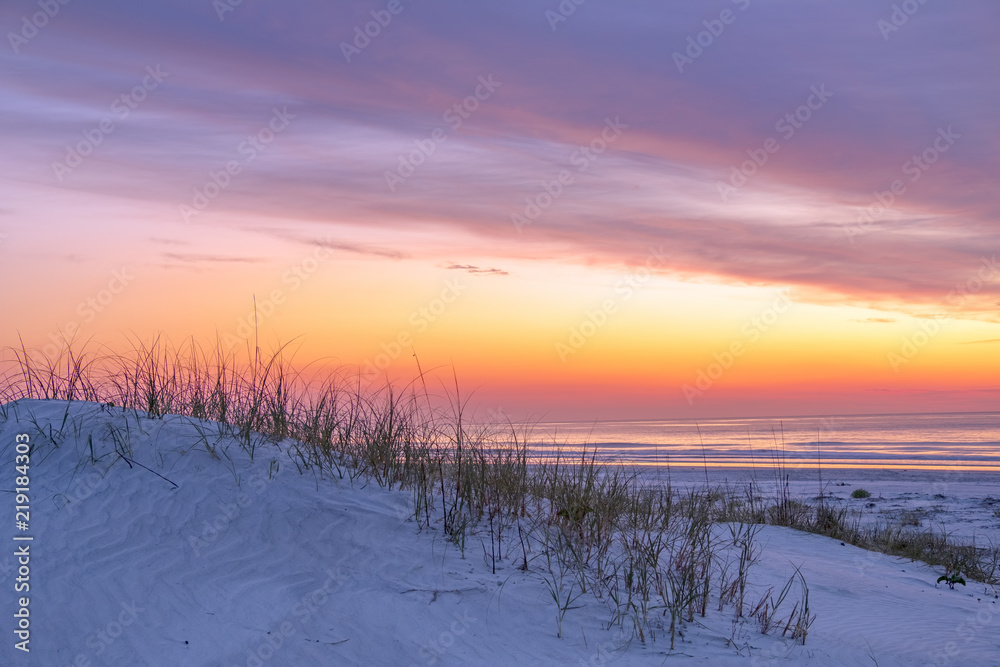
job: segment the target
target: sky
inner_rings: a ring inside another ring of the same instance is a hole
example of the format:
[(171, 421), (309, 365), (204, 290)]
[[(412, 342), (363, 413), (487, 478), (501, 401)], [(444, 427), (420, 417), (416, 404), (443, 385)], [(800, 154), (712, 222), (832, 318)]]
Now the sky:
[(230, 349), (292, 343), (301, 366), (358, 373), (366, 384), (413, 380), (420, 369), (457, 379), (478, 410), (552, 421), (996, 410), (1000, 391), (1000, 246), (999, 5), (994, 2), (724, 0), (674, 2), (587, 0), (284, 2), (257, 0), (9, 0), (0, 7), (0, 109), (4, 138), (0, 170), (0, 346), (25, 345), (55, 357), (69, 340), (116, 348), (136, 339), (219, 341)]

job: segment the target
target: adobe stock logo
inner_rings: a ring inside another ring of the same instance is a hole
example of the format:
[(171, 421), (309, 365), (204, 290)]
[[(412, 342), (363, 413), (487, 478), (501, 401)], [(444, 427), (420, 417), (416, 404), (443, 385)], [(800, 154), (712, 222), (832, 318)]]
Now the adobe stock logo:
[[(889, 352), (887, 356), (889, 364), (893, 371), (898, 373), (901, 367), (914, 359), (922, 349), (929, 345), (933, 340), (951, 320), (944, 316), (939, 315), (932, 318), (920, 320), (919, 330), (904, 338), (897, 352)], [(994, 254), (991, 258), (982, 257), (978, 269), (965, 280), (959, 283), (946, 296), (946, 301), (953, 307), (960, 307), (990, 284), (994, 283), (1000, 276), (1000, 263)]]
[(855, 243), (855, 237), (863, 235), (877, 228), (877, 223), (893, 209), (908, 191), (910, 184), (915, 183), (939, 161), (944, 154), (950, 150), (962, 135), (955, 132), (950, 124), (947, 128), (938, 127), (937, 135), (927, 147), (904, 162), (900, 168), (903, 175), (908, 177), (905, 181), (901, 178), (894, 179), (884, 190), (878, 189), (874, 191), (872, 202), (859, 210), (856, 223), (849, 226), (845, 225), (844, 230), (850, 243)]
[[(702, 25), (706, 28), (694, 35), (688, 35), (686, 42), (686, 47), (683, 53), (679, 51), (673, 51), (672, 58), (679, 73), (683, 74), (686, 66), (692, 64), (705, 53), (706, 49), (710, 48), (722, 35), (725, 31), (727, 26), (734, 23), (738, 15), (730, 9), (724, 9), (719, 13), (718, 18), (703, 20)], [(741, 11), (745, 11), (750, 5), (750, 0), (731, 0)]]
[[(406, 9), (400, 0), (389, 0), (385, 9), (371, 10), (372, 19), (363, 25), (355, 25), (352, 42), (343, 41), (339, 44), (342, 54), (349, 65), (355, 56), (359, 55), (392, 23), (394, 17), (402, 13)], [(411, 4), (413, 0), (406, 0)]]
[[(766, 165), (772, 155), (778, 152), (782, 145), (781, 140), (774, 137), (768, 137), (759, 148), (746, 149), (746, 153), (749, 158), (731, 166), (728, 182), (716, 181), (716, 187), (722, 201), (727, 203), (730, 197), (746, 184), (762, 168)], [(809, 93), (804, 102), (791, 111), (778, 118), (774, 125), (775, 131), (780, 134), (782, 140), (786, 142), (790, 140), (813, 118), (815, 113), (822, 109), (835, 94), (823, 84), (811, 86)]]
[[(561, 197), (569, 187), (575, 184), (575, 176), (567, 169), (562, 169), (552, 181), (542, 181), (540, 190), (533, 196), (524, 196), (523, 215), (516, 211), (510, 214), (511, 221), (518, 233), (522, 233), (524, 227), (533, 223)], [(581, 173), (586, 172), (597, 159), (608, 150), (630, 125), (619, 120), (621, 116), (617, 115), (613, 118), (605, 117), (605, 127), (586, 145), (579, 145), (568, 160)]]
[(584, 4), (588, 0), (561, 0), (555, 11), (550, 9), (545, 11), (544, 16), (553, 32), (556, 31), (560, 23), (564, 23), (576, 12), (578, 7)]
[(116, 131), (119, 122), (125, 121), (148, 97), (154, 91), (171, 75), (158, 65), (145, 67), (146, 74), (139, 83), (127, 92), (116, 97), (108, 107), (113, 116), (106, 116), (93, 127), (81, 131), (83, 138), (75, 144), (66, 146), (66, 154), (63, 162), (55, 161), (51, 164), (55, 176), (60, 183), (78, 167), (103, 143), (105, 137)]
[(232, 184), (236, 176), (240, 175), (246, 166), (254, 162), (257, 158), (277, 136), (286, 130), (298, 115), (288, 112), (287, 105), (279, 110), (276, 106), (272, 110), (272, 118), (256, 132), (247, 136), (235, 149), (242, 160), (229, 160), (217, 171), (208, 171), (209, 178), (201, 186), (193, 188), (193, 194), (190, 205), (179, 204), (179, 212), (185, 223), (191, 223), (192, 219), (208, 208), (213, 201)]
[(68, 5), (71, 0), (39, 0), (38, 5), (41, 10), (29, 16), (23, 16), (21, 30), (17, 33), (10, 31), (7, 36), (14, 53), (19, 54), (21, 47), (25, 45), (38, 34), (41, 29), (48, 25), (49, 21), (59, 14), (62, 6)]
[(902, 26), (906, 24), (912, 16), (916, 14), (925, 3), (926, 5), (927, 0), (905, 0), (900, 4), (892, 4), (893, 10), (887, 19), (880, 19), (876, 22), (876, 26), (882, 36), (884, 41), (888, 41), (891, 34), (900, 30)]
[(745, 340), (733, 340), (724, 350), (713, 354), (713, 362), (698, 370), (694, 384), (685, 384), (680, 388), (689, 405), (693, 405), (696, 398), (703, 396), (746, 352), (749, 345), (755, 343), (790, 310), (792, 303), (783, 291), (775, 298), (771, 304), (757, 315), (746, 320), (739, 330)]
[(447, 127), (437, 126), (427, 138), (413, 140), (415, 148), (406, 153), (397, 154), (398, 166), (394, 171), (386, 170), (383, 175), (388, 189), (392, 192), (409, 178), (437, 152), (437, 147), (449, 139), (449, 134), (458, 131), (462, 126), (503, 84), (495, 79), (492, 73), (485, 76), (479, 76), (472, 93), (454, 104), (442, 113), (442, 121)]
[(462, 284), (456, 279), (445, 280), (444, 287), (438, 296), (412, 312), (407, 320), (411, 329), (401, 330), (393, 340), (379, 344), (382, 351), (375, 355), (374, 359), (366, 358), (361, 376), (367, 385), (375, 381), (402, 353), (413, 345), (415, 338), (414, 332), (421, 334), (428, 330), (434, 322), (443, 316), (448, 309), (462, 294), (468, 286)]
[(559, 341), (555, 343), (555, 350), (561, 362), (566, 363), (569, 357), (577, 352), (609, 322), (618, 311), (620, 306), (634, 297), (649, 281), (660, 267), (664, 266), (670, 254), (664, 251), (664, 246), (650, 247), (644, 264), (616, 282), (614, 289), (615, 297), (604, 299), (597, 308), (585, 311), (585, 317), (572, 327), (565, 342)]
[(106, 286), (99, 290), (92, 296), (79, 303), (76, 310), (79, 320), (70, 320), (47, 334), (50, 342), (42, 348), (42, 353), (52, 360), (60, 358), (72, 339), (80, 332), (83, 324), (91, 323), (105, 310), (110, 306), (117, 296), (123, 292), (136, 277), (128, 272), (128, 268), (124, 266), (119, 270), (112, 271), (111, 277)]

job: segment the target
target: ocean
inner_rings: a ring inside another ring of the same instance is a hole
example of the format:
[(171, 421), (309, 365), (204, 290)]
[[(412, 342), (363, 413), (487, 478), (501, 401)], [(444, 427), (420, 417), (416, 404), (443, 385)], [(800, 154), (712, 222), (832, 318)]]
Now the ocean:
[(835, 468), (906, 471), (1000, 472), (1000, 412), (970, 413), (904, 414), (728, 419), (577, 422), (548, 422), (536, 424), (529, 439), (537, 454), (550, 454), (557, 448), (569, 457), (583, 447), (597, 448), (599, 459), (643, 466), (755, 468), (772, 469), (776, 460), (789, 469)]

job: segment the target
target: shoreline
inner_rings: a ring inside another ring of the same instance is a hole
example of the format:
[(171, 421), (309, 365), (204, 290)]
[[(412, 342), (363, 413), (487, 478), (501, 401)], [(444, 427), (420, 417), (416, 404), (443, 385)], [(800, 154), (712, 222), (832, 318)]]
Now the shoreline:
[[(407, 488), (336, 468), (312, 476), (288, 462), (305, 453), (288, 440), (242, 441), (224, 425), (176, 415), (152, 415), (88, 403), (38, 400), (0, 414), (0, 440), (10, 449), (17, 433), (31, 434), (33, 491), (39, 510), (32, 526), (48, 555), (38, 561), (37, 611), (31, 616), (41, 658), (47, 665), (98, 650), (108, 664), (261, 664), (281, 650), (281, 664), (605, 664), (647, 664), (653, 659), (692, 659), (720, 665), (742, 665), (755, 659), (779, 664), (860, 665), (874, 655), (882, 665), (921, 664), (955, 642), (953, 629), (974, 620), (985, 628), (1000, 608), (997, 589), (966, 573), (969, 585), (954, 589), (937, 581), (947, 568), (855, 546), (848, 537), (856, 516), (848, 516), (843, 534), (831, 535), (760, 523), (704, 522), (717, 501), (717, 493), (684, 493), (684, 486), (704, 486), (705, 467), (672, 468), (668, 478), (681, 497), (663, 504), (644, 503), (641, 485), (668, 480), (665, 469), (648, 467), (623, 482), (632, 485), (628, 497), (604, 495), (634, 503), (636, 524), (627, 511), (612, 517), (623, 531), (634, 524), (664, 550), (649, 567), (626, 534), (607, 541), (609, 559), (574, 565), (562, 541), (585, 529), (584, 522), (529, 498), (530, 517), (517, 516), (501, 533), (482, 516), (462, 529), (460, 542), (449, 531), (445, 495), (452, 500), (455, 486), (414, 510), (415, 477)], [(825, 503), (860, 511), (862, 519), (934, 531), (943, 522), (959, 543), (981, 546), (1000, 531), (1000, 476), (939, 474), (930, 485), (897, 472), (822, 469)], [(764, 513), (811, 504), (820, 488), (813, 473), (785, 482), (773, 475), (782, 468), (708, 468), (709, 484), (729, 484), (736, 514), (748, 490)], [(654, 586), (694, 561), (705, 564), (693, 594), (705, 591), (703, 613), (677, 614), (679, 633), (674, 647), (665, 600)], [(988, 664), (999, 648), (993, 632), (962, 636), (961, 664)], [(560, 467), (563, 496), (541, 496), (570, 508), (595, 490)], [(706, 551), (692, 550), (690, 526), (701, 526)], [(94, 644), (95, 633), (110, 628), (116, 632), (114, 646)], [(621, 590), (649, 606), (627, 606), (610, 597)], [(930, 540), (937, 555), (970, 553)], [(122, 603), (136, 609), (136, 623), (121, 623)], [(525, 471), (522, 466), (487, 460), (494, 470)], [(371, 642), (376, 629), (388, 629), (395, 641)], [(858, 487), (872, 492), (867, 499), (850, 498)], [(909, 540), (904, 532), (882, 531), (879, 535)], [(600, 545), (593, 530), (581, 544)], [(136, 562), (154, 563), (155, 571), (133, 567)], [(625, 567), (646, 577), (625, 579)]]

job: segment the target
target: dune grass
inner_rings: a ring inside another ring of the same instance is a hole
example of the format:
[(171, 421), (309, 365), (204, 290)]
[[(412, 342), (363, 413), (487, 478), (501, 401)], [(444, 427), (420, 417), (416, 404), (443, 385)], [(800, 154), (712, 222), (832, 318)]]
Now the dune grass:
[[(0, 416), (5, 419), (10, 402), (22, 399), (85, 400), (156, 419), (169, 414), (215, 422), (253, 458), (261, 447), (280, 446), (302, 473), (367, 481), (411, 493), (413, 520), (423, 529), (440, 529), (463, 553), (479, 552), (490, 567), (515, 566), (540, 578), (552, 595), (555, 631), (561, 636), (563, 620), (581, 595), (592, 594), (608, 603), (609, 623), (642, 643), (668, 636), (673, 650), (680, 626), (706, 614), (711, 605), (732, 611), (734, 644), (747, 625), (804, 643), (812, 620), (806, 579), (798, 572), (775, 593), (773, 587), (761, 592), (747, 582), (758, 553), (754, 540), (760, 524), (770, 523), (827, 535), (869, 549), (925, 561), (996, 585), (998, 550), (954, 543), (947, 536), (890, 525), (863, 525), (856, 512), (791, 499), (782, 457), (774, 459), (778, 493), (770, 498), (749, 487), (705, 487), (680, 490), (668, 483), (654, 485), (627, 466), (599, 461), (596, 450), (531, 452), (531, 425), (470, 421), (457, 378), (439, 394), (429, 390), (426, 373), (404, 386), (364, 387), (359, 378), (343, 372), (317, 377), (294, 369), (288, 345), (264, 355), (256, 346), (237, 353), (224, 351), (220, 343), (207, 351), (192, 341), (176, 347), (159, 338), (146, 342), (133, 339), (129, 353), (107, 354), (68, 346), (57, 360), (23, 347), (7, 351), (11, 359), (0, 376)], [(202, 446), (214, 454), (218, 444), (204, 434)], [(129, 448), (127, 433), (120, 449)]]

